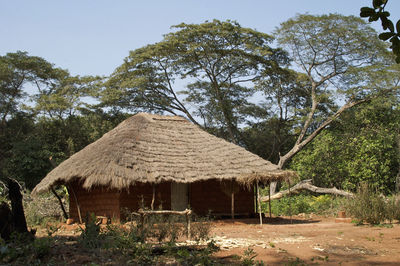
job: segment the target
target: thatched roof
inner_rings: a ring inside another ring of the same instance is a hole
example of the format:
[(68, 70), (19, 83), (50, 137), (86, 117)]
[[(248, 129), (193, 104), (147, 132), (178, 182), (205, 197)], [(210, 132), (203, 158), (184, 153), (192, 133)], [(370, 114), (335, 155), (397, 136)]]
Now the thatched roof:
[(83, 187), (89, 189), (94, 186), (101, 185), (108, 186), (112, 188), (123, 189), (136, 182), (143, 182), (158, 183), (164, 181), (171, 181), (187, 183), (215, 178), (220, 180), (236, 178), (245, 182), (250, 179), (279, 180), (291, 174), (290, 172), (277, 170), (277, 166), (247, 151), (243, 148), (216, 137), (206, 132), (197, 126), (178, 116), (164, 116), (141, 113), (129, 118), (94, 142), (72, 156), (50, 172), (35, 188), (33, 193), (48, 191), (52, 185), (67, 183), (77, 179), (83, 183)]

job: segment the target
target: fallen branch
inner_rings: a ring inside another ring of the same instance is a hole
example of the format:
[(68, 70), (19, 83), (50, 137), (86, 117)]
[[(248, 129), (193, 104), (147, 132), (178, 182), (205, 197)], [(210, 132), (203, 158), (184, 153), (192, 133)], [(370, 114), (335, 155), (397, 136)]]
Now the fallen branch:
[[(290, 189), (290, 193), (297, 193), (302, 190), (308, 190), (316, 193), (325, 194), (330, 194), (343, 196), (348, 197), (353, 197), (353, 193), (352, 193), (335, 188), (323, 188), (312, 185), (312, 180), (310, 179), (306, 179), (308, 180), (303, 180), (298, 183), (292, 187)], [(275, 199), (279, 199), (288, 194), (289, 194), (289, 190), (284, 190), (270, 196), (271, 200)], [(269, 197), (268, 196), (264, 196), (259, 199), (264, 202), (268, 202), (269, 201)]]

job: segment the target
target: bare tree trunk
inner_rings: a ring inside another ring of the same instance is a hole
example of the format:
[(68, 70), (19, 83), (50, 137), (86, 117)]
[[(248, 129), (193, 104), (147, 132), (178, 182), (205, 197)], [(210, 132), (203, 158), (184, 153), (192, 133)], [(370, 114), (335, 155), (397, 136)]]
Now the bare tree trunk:
[[(349, 102), (345, 104), (334, 114), (330, 117), (325, 120), (319, 127), (306, 137), (307, 130), (311, 123), (317, 104), (317, 103), (313, 96), (313, 102), (312, 109), (308, 115), (307, 119), (297, 140), (295, 144), (289, 152), (282, 156), (281, 155), (278, 164), (279, 169), (283, 169), (285, 165), (288, 161), (308, 144), (326, 128), (330, 124), (336, 119), (345, 111), (357, 105), (361, 104), (370, 100), (370, 98), (363, 99), (353, 102)], [(273, 196), (276, 192), (276, 181), (271, 183), (270, 192)]]
[(323, 188), (315, 186), (311, 184), (311, 179), (306, 179), (308, 180), (303, 180), (299, 182), (299, 183), (287, 190), (281, 191), (269, 197), (267, 196), (261, 197), (261, 201), (266, 202), (275, 199), (279, 199), (288, 194), (292, 193), (296, 193), (299, 191), (304, 190), (308, 190), (316, 193), (325, 194), (330, 194), (343, 196), (348, 197), (352, 197), (353, 195), (352, 193), (334, 188)]

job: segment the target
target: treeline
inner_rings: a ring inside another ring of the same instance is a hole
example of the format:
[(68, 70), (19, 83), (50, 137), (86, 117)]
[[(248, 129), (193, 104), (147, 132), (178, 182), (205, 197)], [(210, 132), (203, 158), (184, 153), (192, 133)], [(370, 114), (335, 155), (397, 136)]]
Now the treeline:
[[(334, 186), (344, 189), (354, 190), (361, 181), (367, 181), (382, 193), (394, 192), (399, 169), (400, 115), (399, 98), (400, 67), (396, 64), (385, 43), (379, 40), (375, 31), (361, 19), (334, 14), (319, 16), (299, 15), (285, 22), (271, 35), (243, 27), (235, 21), (215, 21), (198, 24), (179, 24), (159, 42), (132, 51), (109, 77), (89, 77), (73, 76), (43, 59), (23, 52), (9, 53), (0, 57), (0, 175), (23, 181), (28, 188), (33, 188), (52, 168), (49, 158), (58, 164), (101, 136), (129, 116), (139, 111), (182, 115), (211, 133), (235, 143), (283, 167), (297, 170), (301, 178), (313, 178), (315, 184), (321, 186)], [(277, 46), (271, 46), (275, 39)]]

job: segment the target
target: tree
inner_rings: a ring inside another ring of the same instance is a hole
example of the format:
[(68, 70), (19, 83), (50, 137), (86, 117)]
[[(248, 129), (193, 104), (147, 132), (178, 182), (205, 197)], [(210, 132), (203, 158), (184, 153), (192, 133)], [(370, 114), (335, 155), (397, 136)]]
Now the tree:
[[(298, 125), (298, 133), (296, 143), (287, 153), (280, 157), (278, 165), (282, 168), (292, 157), (309, 143), (323, 130), (328, 126), (345, 111), (359, 104), (369, 101), (372, 97), (376, 97), (385, 91), (394, 90), (397, 86), (385, 87), (377, 82), (371, 84), (359, 78), (360, 76), (364, 77), (376, 72), (386, 70), (384, 55), (386, 51), (384, 44), (375, 38), (375, 31), (360, 19), (352, 16), (348, 17), (336, 14), (319, 16), (299, 15), (283, 23), (276, 31), (278, 43), (288, 49), (297, 68), (307, 77), (309, 104)], [(321, 115), (316, 119), (316, 114), (325, 108), (325, 114)], [(340, 97), (340, 101), (336, 100)]]
[(290, 164), (291, 168), (297, 171), (302, 178), (312, 178), (315, 185), (327, 187), (334, 186), (338, 188), (355, 191), (360, 182), (367, 182), (371, 186), (383, 193), (389, 193), (395, 191), (395, 180), (400, 164), (400, 158), (396, 149), (397, 137), (399, 133), (400, 122), (399, 101), (394, 97), (389, 97), (385, 99), (373, 99), (369, 105), (360, 105), (353, 108), (332, 123), (330, 128), (321, 133), (313, 142), (294, 157)]
[[(238, 126), (251, 109), (256, 107), (247, 100), (255, 93), (247, 84), (256, 80), (263, 74), (271, 73), (287, 62), (286, 54), (280, 49), (273, 49), (267, 45), (273, 40), (269, 35), (250, 29), (241, 27), (238, 23), (229, 21), (223, 22), (215, 20), (199, 24), (182, 24), (172, 27), (178, 31), (167, 34), (161, 42), (131, 52), (129, 57), (125, 59), (125, 63), (116, 70), (107, 84), (105, 92), (104, 101), (125, 107), (141, 108), (145, 110), (167, 112), (174, 114), (178, 112), (185, 114), (191, 121), (198, 124), (193, 115), (203, 118), (205, 127), (220, 126), (227, 130), (229, 140), (238, 143)], [(182, 102), (177, 95), (178, 86), (185, 83), (185, 89), (180, 91), (187, 97)], [(185, 106), (186, 102), (192, 105), (190, 109)], [(189, 111), (194, 109), (193, 114)]]
[[(24, 182), (27, 188), (32, 189), (45, 175), (51, 168), (49, 157), (54, 157), (58, 163), (95, 140), (115, 125), (113, 116), (108, 116), (88, 110), (89, 105), (82, 100), (85, 97), (95, 95), (98, 77), (73, 77), (65, 70), (56, 67), (42, 58), (28, 55), (25, 51), (0, 56), (0, 175)], [(86, 119), (76, 116), (85, 113)], [(98, 122), (99, 118), (105, 120), (101, 123)]]
[(389, 0), (373, 0), (372, 3), (373, 8), (367, 7), (362, 7), (360, 11), (360, 17), (364, 17), (368, 18), (369, 22), (381, 20), (382, 27), (385, 32), (384, 32), (379, 35), (379, 39), (386, 41), (388, 40), (392, 43), (391, 48), (393, 53), (396, 57), (396, 62), (400, 65), (400, 20), (398, 20), (395, 27), (393, 22), (389, 19), (390, 13), (384, 10)]
[(25, 52), (19, 51), (15, 53), (9, 53), (4, 56), (0, 56), (0, 135), (6, 125), (6, 121), (10, 116), (19, 111), (19, 105), (23, 101), (27, 99), (28, 95), (27, 91), (25, 87), (28, 83), (32, 87), (40, 90), (42, 87), (51, 85), (56, 77), (56, 72), (52, 64), (40, 57), (30, 56)]

